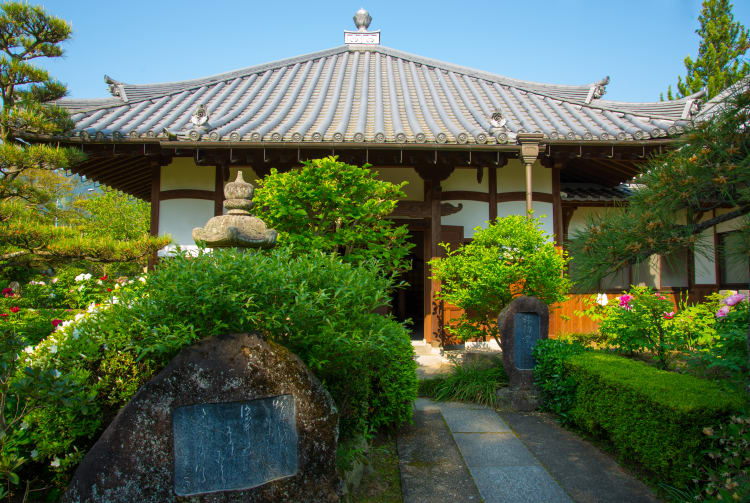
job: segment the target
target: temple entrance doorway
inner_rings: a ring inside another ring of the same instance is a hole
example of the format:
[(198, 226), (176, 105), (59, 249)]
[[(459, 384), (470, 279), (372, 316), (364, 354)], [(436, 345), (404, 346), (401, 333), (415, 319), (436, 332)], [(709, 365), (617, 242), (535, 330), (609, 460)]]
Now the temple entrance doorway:
[(409, 242), (414, 245), (408, 257), (411, 262), (411, 268), (401, 277), (408, 285), (394, 293), (391, 300), (394, 317), (400, 322), (411, 319), (410, 331), (412, 340), (422, 340), (424, 336), (424, 307), (425, 257), (424, 248), (425, 232), (421, 230), (411, 230), (409, 236)]

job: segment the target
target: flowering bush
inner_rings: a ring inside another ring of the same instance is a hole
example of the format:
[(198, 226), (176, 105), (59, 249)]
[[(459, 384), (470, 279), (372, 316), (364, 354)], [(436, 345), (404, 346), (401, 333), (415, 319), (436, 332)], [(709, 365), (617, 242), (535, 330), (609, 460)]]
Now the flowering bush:
[(75, 383), (81, 391), (78, 398), (92, 398), (92, 402), (63, 406), (42, 404), (31, 414), (26, 454), (33, 449), (39, 462), (59, 473), (61, 485), (99, 433), (139, 387), (185, 346), (200, 338), (237, 331), (258, 331), (296, 352), (324, 383), (339, 407), (342, 437), (408, 421), (417, 386), (413, 350), (405, 327), (372, 311), (386, 302), (390, 280), (381, 276), (378, 269), (345, 264), (338, 257), (315, 254), (291, 258), (285, 249), (263, 252), (223, 250), (190, 258), (179, 256), (164, 261), (145, 283), (135, 281), (142, 289), (123, 287), (101, 305), (91, 304), (86, 311), (58, 324), (57, 329), (41, 342), (21, 352), (22, 364)]
[(630, 291), (617, 298), (617, 302), (610, 302), (605, 305), (595, 304), (584, 313), (592, 318), (601, 321), (599, 329), (602, 336), (606, 337), (606, 343), (617, 350), (628, 353), (648, 351), (653, 353), (660, 368), (667, 368), (669, 361), (670, 351), (683, 347), (683, 339), (673, 320), (676, 314), (674, 305), (662, 295), (646, 287), (631, 287)]

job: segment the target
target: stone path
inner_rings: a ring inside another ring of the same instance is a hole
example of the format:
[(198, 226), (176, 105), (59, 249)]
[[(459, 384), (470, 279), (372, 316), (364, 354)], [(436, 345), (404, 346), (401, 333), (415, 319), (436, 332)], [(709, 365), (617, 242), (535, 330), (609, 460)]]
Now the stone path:
[(402, 486), (405, 503), (478, 501), (476, 490), (485, 503), (515, 502), (522, 503), (551, 503), (572, 501), (563, 490), (493, 409), (471, 404), (436, 402), (419, 398), (415, 403), (415, 418), (431, 417), (434, 425), (438, 416), (443, 420), (446, 429), (442, 442), (433, 440), (432, 444), (448, 444), (451, 436), (463, 461), (461, 468), (466, 467), (476, 488), (462, 488), (456, 497), (451, 495), (442, 486), (452, 487), (452, 477), (458, 477), (465, 487), (464, 475), (454, 468), (453, 473), (445, 473), (442, 482), (438, 487), (440, 494), (430, 493), (430, 486), (435, 487), (430, 478), (420, 478), (416, 472), (434, 472), (438, 464), (424, 468), (416, 463), (413, 453), (427, 442), (427, 437), (440, 435), (440, 427), (429, 431), (413, 432), (408, 436), (399, 437), (399, 455), (402, 471)]
[(419, 398), (415, 403), (415, 423), (399, 435), (398, 446), (404, 503), (452, 503), (482, 501), (486, 503), (515, 502), (521, 503), (592, 502), (659, 502), (646, 486), (623, 471), (614, 460), (591, 445), (556, 425), (552, 419), (542, 414), (505, 412), (474, 404), (439, 402)]

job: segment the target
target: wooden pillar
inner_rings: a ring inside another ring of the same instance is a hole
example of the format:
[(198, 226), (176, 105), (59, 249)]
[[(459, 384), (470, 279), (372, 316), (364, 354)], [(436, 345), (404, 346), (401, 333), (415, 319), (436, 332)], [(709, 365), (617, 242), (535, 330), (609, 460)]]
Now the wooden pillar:
[(553, 229), (555, 242), (559, 246), (563, 246), (564, 241), (563, 234), (563, 220), (561, 200), (560, 175), (561, 163), (555, 161), (551, 168), (552, 184), (553, 214)]
[(497, 167), (490, 165), (488, 168), (489, 177), (488, 175), (488, 188), (489, 219), (492, 223), (497, 217)]
[[(150, 165), (151, 169), (151, 187), (150, 210), (150, 227), (149, 231), (151, 236), (158, 236), (159, 232), (159, 218), (160, 200), (161, 162), (151, 161)], [(148, 259), (148, 269), (151, 270), (155, 265), (158, 259), (158, 255), (155, 253)]]
[(221, 162), (216, 165), (215, 170), (214, 208), (214, 216), (218, 216), (223, 214), (224, 188), (224, 183), (228, 177), (229, 168), (228, 166), (228, 162)]
[(429, 204), (430, 215), (429, 240), (429, 246), (425, 246), (425, 301), (424, 336), (428, 342), (439, 342), (439, 331), (437, 311), (433, 309), (435, 294), (439, 287), (439, 283), (430, 279), (431, 273), (427, 260), (440, 256), (438, 244), (441, 240), (441, 209), (442, 189), (439, 182), (448, 178), (453, 171), (453, 165), (439, 164), (437, 160), (433, 163), (424, 163), (415, 165), (415, 170), (424, 181), (424, 201)]
[(543, 138), (543, 133), (520, 133), (517, 137), (521, 146), (520, 157), (525, 165), (526, 179), (525, 187), (526, 191), (526, 206), (527, 218), (531, 218), (533, 207), (532, 195), (533, 191), (532, 180), (532, 168), (534, 163), (538, 157), (540, 150), (540, 144)]

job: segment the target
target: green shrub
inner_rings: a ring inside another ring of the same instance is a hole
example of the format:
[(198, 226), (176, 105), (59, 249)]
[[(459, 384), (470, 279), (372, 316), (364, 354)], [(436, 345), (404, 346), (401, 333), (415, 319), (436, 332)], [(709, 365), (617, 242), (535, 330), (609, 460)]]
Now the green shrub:
[(487, 228), (476, 227), (472, 242), (453, 250), (445, 244), (446, 257), (431, 259), (430, 264), (434, 278), (440, 281), (439, 299), (459, 307), (464, 311), (449, 329), (460, 340), (492, 337), (500, 344), (497, 322), (498, 313), (509, 304), (517, 294), (537, 297), (547, 304), (563, 301), (572, 283), (562, 274), (568, 261), (567, 253), (556, 248), (544, 231), (540, 220), (518, 215), (512, 215), (492, 221)]
[(598, 352), (586, 352), (569, 358), (564, 362), (565, 370), (576, 383), (575, 402), (570, 411), (570, 416), (578, 426), (595, 435), (600, 435), (611, 441), (623, 458), (638, 462), (659, 479), (680, 488), (691, 478), (690, 459), (707, 447), (702, 429), (709, 425), (722, 423), (743, 407), (743, 395), (727, 391), (711, 382), (689, 376), (659, 370), (637, 361)]
[(501, 386), (507, 384), (508, 378), (502, 366), (498, 365), (486, 368), (466, 367), (456, 364), (448, 375), (424, 380), (419, 383), (419, 392), (420, 396), (430, 397), (440, 401), (460, 401), (478, 403), (483, 405), (496, 406), (497, 402), (496, 390)]
[(88, 314), (56, 331), (23, 356), (26, 366), (55, 373), (84, 387), (86, 396), (97, 396), (96, 402), (85, 407), (44, 407), (32, 413), (33, 431), (28, 450), (35, 448), (41, 461), (58, 459), (60, 473), (72, 468), (108, 421), (144, 381), (164, 366), (180, 349), (198, 339), (231, 332), (259, 332), (291, 349), (321, 378), (339, 407), (341, 435), (347, 437), (368, 429), (373, 431), (383, 426), (403, 424), (411, 418), (411, 403), (416, 394), (416, 366), (407, 330), (393, 319), (374, 314), (375, 309), (385, 304), (390, 281), (375, 268), (345, 264), (339, 258), (318, 253), (291, 258), (286, 249), (266, 251), (221, 250), (195, 257), (179, 256), (163, 261), (140, 290), (122, 289), (101, 306), (89, 305)]
[(556, 413), (562, 424), (571, 423), (568, 413), (575, 401), (576, 381), (574, 377), (566, 374), (564, 363), (570, 357), (583, 353), (587, 348), (578, 343), (555, 339), (539, 340), (533, 349), (533, 357), (535, 362), (534, 371), (535, 384), (539, 389), (542, 402), (541, 409)]

